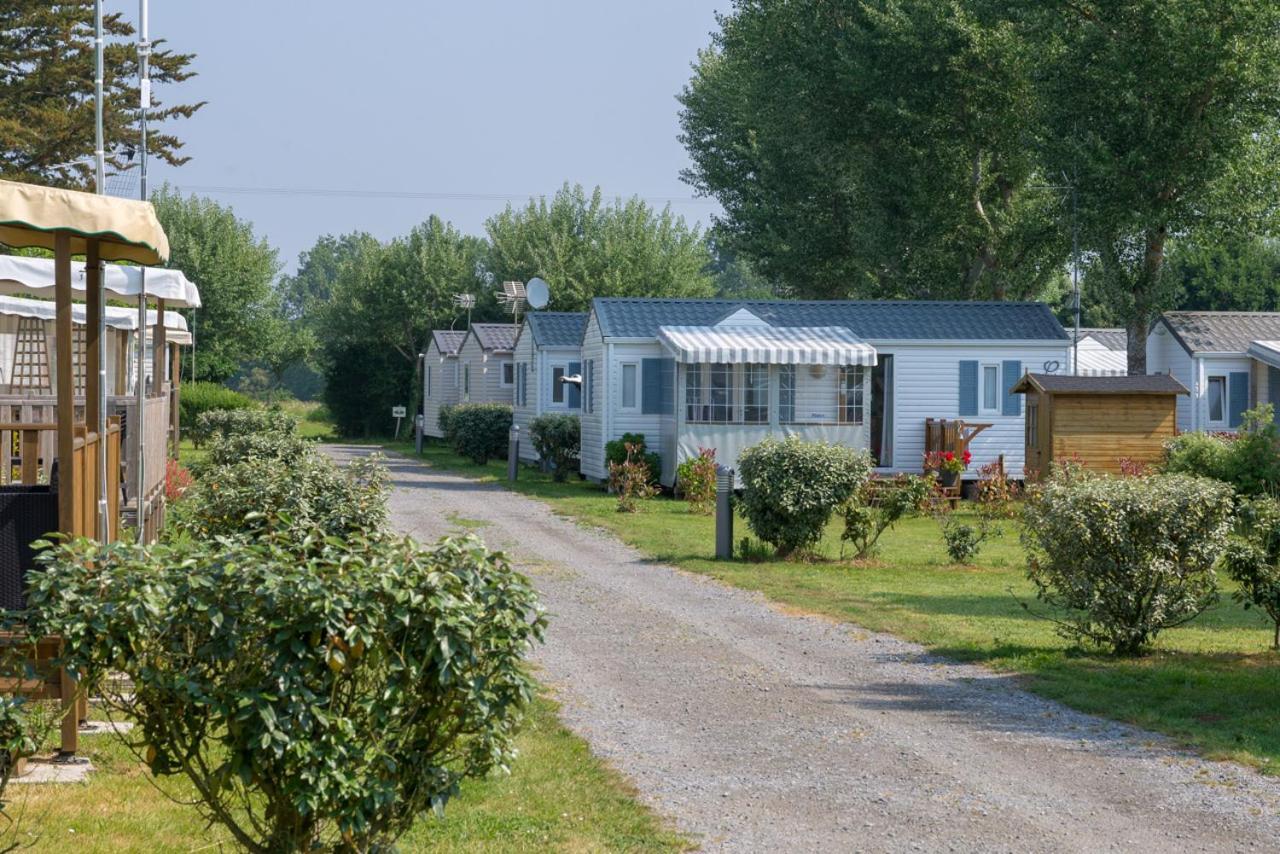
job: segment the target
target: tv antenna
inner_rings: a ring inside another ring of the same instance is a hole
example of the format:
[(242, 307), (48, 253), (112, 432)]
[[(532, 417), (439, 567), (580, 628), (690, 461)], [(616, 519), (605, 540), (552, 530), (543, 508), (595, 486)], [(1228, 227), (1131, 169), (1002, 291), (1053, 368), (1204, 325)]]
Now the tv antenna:
[(474, 308), (476, 303), (475, 295), (468, 293), (453, 295), (453, 301), (456, 306), (467, 311), (467, 329), (471, 324), (471, 313)]
[(502, 292), (498, 297), (499, 302), (508, 307), (513, 316), (514, 322), (518, 324), (520, 311), (527, 303), (527, 295), (525, 283), (517, 281), (507, 281), (502, 283)]

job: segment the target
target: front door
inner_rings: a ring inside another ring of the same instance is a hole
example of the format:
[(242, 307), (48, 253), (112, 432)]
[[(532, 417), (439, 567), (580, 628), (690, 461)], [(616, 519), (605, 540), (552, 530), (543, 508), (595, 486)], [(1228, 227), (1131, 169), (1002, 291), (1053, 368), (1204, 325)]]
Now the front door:
[(880, 354), (878, 360), (871, 373), (871, 399), (869, 424), (870, 432), (870, 448), (874, 463), (879, 467), (893, 466), (893, 355)]

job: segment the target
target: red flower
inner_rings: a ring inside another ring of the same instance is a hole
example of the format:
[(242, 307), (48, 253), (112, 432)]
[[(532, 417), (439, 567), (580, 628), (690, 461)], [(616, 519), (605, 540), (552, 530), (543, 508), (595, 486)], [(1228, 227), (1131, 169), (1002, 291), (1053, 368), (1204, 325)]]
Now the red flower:
[(948, 451), (943, 454), (943, 459), (948, 462), (954, 461), (955, 457), (954, 452)]

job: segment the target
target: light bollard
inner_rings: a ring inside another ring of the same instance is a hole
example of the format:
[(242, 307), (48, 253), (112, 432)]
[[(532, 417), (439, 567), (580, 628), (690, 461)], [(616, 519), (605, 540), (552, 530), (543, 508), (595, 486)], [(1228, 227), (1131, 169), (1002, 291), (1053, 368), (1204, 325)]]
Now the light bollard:
[(422, 455), (424, 436), (424, 416), (420, 413), (415, 416), (415, 450), (418, 455)]
[(513, 425), (509, 434), (508, 467), (508, 480), (513, 482), (517, 480), (520, 437), (520, 429), (518, 425)]
[(735, 480), (735, 469), (717, 465), (716, 474), (716, 560), (733, 560), (733, 521), (732, 496)]

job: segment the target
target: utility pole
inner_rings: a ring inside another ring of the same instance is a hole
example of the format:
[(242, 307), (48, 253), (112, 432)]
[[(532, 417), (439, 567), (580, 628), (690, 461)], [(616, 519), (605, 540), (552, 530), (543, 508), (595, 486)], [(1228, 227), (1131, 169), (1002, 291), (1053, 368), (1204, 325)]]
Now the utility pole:
[[(94, 428), (98, 436), (99, 449), (97, 471), (99, 494), (96, 498), (98, 506), (98, 525), (95, 534), (101, 542), (106, 543), (110, 528), (107, 516), (109, 504), (106, 493), (107, 474), (106, 435), (107, 418), (106, 407), (106, 360), (105, 347), (106, 337), (105, 310), (101, 310), (103, 299), (102, 286), (104, 270), (103, 262), (96, 256), (86, 258), (86, 264), (97, 264), (98, 277), (86, 276), (86, 287), (98, 287), (97, 295), (87, 295), (90, 301), (97, 300), (98, 311), (95, 348), (98, 376), (96, 399), (97, 418)], [(105, 195), (104, 82), (104, 30), (102, 0), (94, 0), (95, 94), (95, 193)]]
[[(147, 327), (146, 304), (146, 267), (141, 268), (141, 283), (138, 305), (138, 328), (135, 400), (136, 404), (136, 419), (134, 443), (136, 450), (136, 499), (138, 534), (138, 542), (145, 544), (146, 530), (144, 441), (146, 396), (145, 389), (145, 375)], [(142, 201), (148, 201), (147, 152), (148, 114), (150, 103), (148, 0), (140, 0), (139, 34), (138, 47), (140, 103), (140, 196)]]
[(1079, 279), (1080, 265), (1079, 246), (1078, 201), (1077, 181), (1072, 181), (1071, 190), (1072, 203), (1073, 271), (1073, 300), (1074, 322), (1073, 353), (1073, 375), (1079, 375), (1079, 343), (1081, 328), (1081, 296)]

